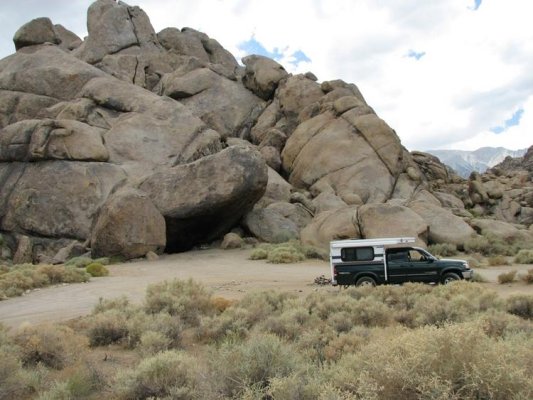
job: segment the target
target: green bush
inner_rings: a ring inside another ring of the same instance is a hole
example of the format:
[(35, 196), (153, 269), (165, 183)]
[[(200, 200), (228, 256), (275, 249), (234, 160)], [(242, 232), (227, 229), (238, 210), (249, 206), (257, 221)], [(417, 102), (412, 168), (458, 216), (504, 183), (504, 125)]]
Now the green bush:
[(201, 316), (214, 314), (216, 310), (212, 300), (212, 293), (202, 285), (190, 279), (186, 281), (176, 279), (171, 281), (166, 281), (148, 286), (145, 298), (144, 309), (151, 314), (165, 312), (171, 315), (180, 317), (187, 325), (196, 326), (199, 324)]
[(499, 275), (498, 276), (498, 281), (500, 284), (504, 284), (511, 283), (516, 280), (515, 279), (517, 274), (517, 271), (515, 270), (510, 270), (512, 271), (502, 273)]
[(258, 247), (258, 248), (253, 249), (250, 255), (249, 259), (252, 260), (256, 260), (267, 259), (268, 255), (268, 251), (266, 248), (262, 247)]
[(436, 256), (442, 256), (444, 257), (453, 256), (457, 254), (457, 246), (453, 244), (447, 243), (441, 243), (439, 244), (435, 244), (428, 246), (428, 251), (432, 254)]
[(533, 264), (533, 250), (532, 250), (523, 249), (519, 251), (514, 260), (515, 263), (520, 264)]
[(201, 398), (198, 393), (198, 360), (194, 357), (188, 355), (182, 352), (172, 350), (159, 353), (152, 357), (142, 360), (138, 366), (131, 370), (120, 373), (117, 378), (116, 383), (113, 389), (116, 395), (120, 399), (152, 399), (157, 398), (180, 399), (184, 400)]
[(109, 270), (102, 264), (98, 262), (94, 262), (86, 266), (86, 272), (90, 274), (93, 277), (100, 277), (109, 275)]

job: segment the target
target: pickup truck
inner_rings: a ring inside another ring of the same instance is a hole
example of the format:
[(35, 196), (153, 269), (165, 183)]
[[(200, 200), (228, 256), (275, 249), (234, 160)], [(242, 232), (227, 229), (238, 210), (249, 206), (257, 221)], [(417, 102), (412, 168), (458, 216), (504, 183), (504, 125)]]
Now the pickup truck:
[(330, 242), (330, 261), (333, 285), (339, 285), (374, 286), (380, 284), (401, 284), (406, 282), (447, 283), (463, 279), (468, 280), (472, 279), (473, 271), (465, 260), (439, 259), (422, 248), (409, 246), (408, 243), (415, 243), (415, 238), (383, 238), (379, 239), (345, 240)]

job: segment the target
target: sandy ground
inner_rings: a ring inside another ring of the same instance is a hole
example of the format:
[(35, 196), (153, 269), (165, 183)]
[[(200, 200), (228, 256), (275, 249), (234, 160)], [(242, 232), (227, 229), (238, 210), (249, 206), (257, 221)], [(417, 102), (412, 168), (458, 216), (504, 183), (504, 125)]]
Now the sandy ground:
[[(254, 261), (248, 260), (251, 250), (227, 250), (209, 249), (162, 256), (157, 261), (138, 261), (109, 266), (111, 276), (91, 279), (89, 283), (61, 285), (32, 291), (23, 296), (6, 300), (0, 302), (0, 322), (9, 327), (16, 327), (23, 323), (60, 322), (88, 314), (100, 298), (110, 298), (125, 295), (134, 303), (140, 303), (144, 297), (146, 287), (150, 284), (174, 278), (185, 279), (192, 278), (212, 289), (215, 295), (231, 299), (239, 299), (247, 292), (272, 289), (304, 295), (316, 290), (336, 291), (341, 289), (328, 286), (313, 285), (314, 278), (323, 275), (330, 277), (329, 263), (323, 261), (311, 260), (295, 264), (269, 264), (264, 261)], [(532, 266), (493, 267), (476, 270), (490, 282), (485, 285), (496, 290), (504, 297), (517, 293), (526, 293), (533, 294), (533, 285), (528, 285), (518, 282), (508, 285), (497, 285), (497, 276), (503, 272), (511, 269), (526, 270)]]

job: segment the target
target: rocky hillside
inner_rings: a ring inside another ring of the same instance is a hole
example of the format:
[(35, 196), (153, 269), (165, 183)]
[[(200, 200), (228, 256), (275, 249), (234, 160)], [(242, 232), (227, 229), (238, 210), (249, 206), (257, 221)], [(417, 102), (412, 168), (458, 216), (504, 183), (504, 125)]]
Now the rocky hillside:
[(483, 179), (466, 182), (451, 174), (436, 158), (423, 153), (408, 153), (391, 127), (378, 117), (355, 85), (338, 80), (319, 82), (313, 74), (292, 75), (272, 59), (253, 55), (244, 58), (241, 65), (214, 39), (191, 28), (167, 28), (156, 34), (147, 15), (139, 8), (109, 0), (98, 0), (89, 7), (87, 18), (88, 37), (83, 41), (71, 32), (43, 17), (24, 24), (14, 35), (16, 53), (0, 61), (0, 223), (2, 256), (18, 262), (57, 262), (86, 251), (99, 255), (121, 255), (127, 258), (143, 257), (147, 252), (180, 251), (221, 238), (230, 231), (272, 242), (295, 238), (323, 248), (332, 239), (355, 237), (416, 236), (421, 244), (447, 242), (461, 246), (490, 220), (472, 216), (496, 217), (529, 240), (530, 212), (533, 206), (530, 177), (519, 175), (510, 183), (488, 185)]
[(472, 172), (476, 172), (483, 173), (492, 167), (503, 161), (507, 157), (522, 157), (525, 153), (527, 149), (517, 150), (515, 151), (506, 149), (502, 147), (483, 147), (474, 151), (452, 150), (428, 150), (427, 152), (439, 158), (445, 164), (451, 168), (459, 175), (464, 178), (468, 178)]

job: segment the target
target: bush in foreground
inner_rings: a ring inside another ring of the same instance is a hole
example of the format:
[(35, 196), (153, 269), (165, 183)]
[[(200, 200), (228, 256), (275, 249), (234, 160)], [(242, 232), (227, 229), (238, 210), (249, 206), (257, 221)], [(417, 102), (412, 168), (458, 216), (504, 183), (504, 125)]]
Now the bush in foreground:
[(197, 390), (199, 377), (197, 372), (198, 368), (198, 360), (182, 352), (173, 350), (160, 353), (152, 357), (142, 360), (138, 366), (131, 370), (123, 372), (118, 375), (116, 384), (113, 390), (119, 399), (139, 399), (162, 398), (188, 400), (199, 399)]

